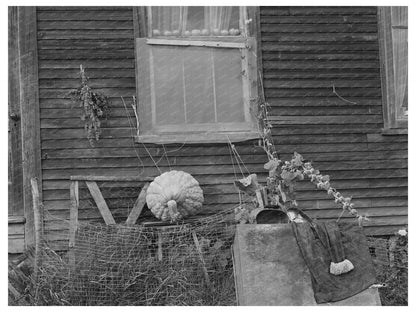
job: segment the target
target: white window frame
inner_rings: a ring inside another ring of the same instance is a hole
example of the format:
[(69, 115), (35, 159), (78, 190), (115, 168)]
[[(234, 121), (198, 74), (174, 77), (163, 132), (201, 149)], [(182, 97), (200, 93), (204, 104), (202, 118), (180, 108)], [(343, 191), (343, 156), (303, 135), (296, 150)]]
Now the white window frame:
[[(137, 107), (139, 121), (137, 141), (145, 143), (176, 143), (233, 142), (259, 138), (257, 115), (257, 74), (256, 43), (255, 38), (250, 36), (246, 21), (247, 17), (247, 7), (240, 7), (240, 24), (243, 30), (240, 36), (199, 36), (183, 37), (163, 36), (151, 37), (151, 16), (148, 15), (147, 28), (147, 38), (136, 38), (136, 56), (137, 92), (138, 96)], [(237, 49), (241, 52), (241, 59), (245, 123), (233, 123), (197, 124), (176, 126), (156, 126), (155, 121), (155, 98), (153, 91), (151, 75), (152, 69), (152, 48), (162, 45), (175, 47), (184, 46)], [(146, 56), (142, 53), (149, 54), (149, 62), (139, 61), (139, 59)], [(151, 7), (147, 7), (147, 13), (151, 13)]]
[(407, 131), (408, 123), (408, 116), (404, 114), (402, 108), (396, 104), (394, 76), (393, 51), (393, 35), (392, 28), (391, 7), (378, 7), (380, 57), (382, 90), (382, 97), (384, 121), (384, 130), (387, 134), (392, 131), (404, 129)]

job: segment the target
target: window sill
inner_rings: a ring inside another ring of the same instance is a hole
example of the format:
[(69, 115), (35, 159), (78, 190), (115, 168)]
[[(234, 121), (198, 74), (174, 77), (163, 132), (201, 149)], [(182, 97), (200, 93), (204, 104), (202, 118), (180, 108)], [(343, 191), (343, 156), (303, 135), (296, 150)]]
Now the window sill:
[(408, 129), (406, 128), (383, 128), (381, 132), (382, 135), (403, 135), (408, 134)]
[(217, 133), (208, 132), (202, 133), (182, 134), (172, 134), (150, 135), (142, 135), (136, 136), (135, 141), (137, 143), (169, 144), (176, 143), (221, 143), (238, 142), (261, 138), (258, 132), (250, 131), (246, 132), (231, 132)]

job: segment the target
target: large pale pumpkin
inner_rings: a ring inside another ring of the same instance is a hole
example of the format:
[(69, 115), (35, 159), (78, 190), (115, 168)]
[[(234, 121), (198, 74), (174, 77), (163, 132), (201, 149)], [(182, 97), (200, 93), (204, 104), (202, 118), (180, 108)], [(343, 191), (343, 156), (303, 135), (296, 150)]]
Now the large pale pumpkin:
[(147, 190), (146, 201), (148, 207), (155, 216), (163, 221), (169, 221), (174, 222), (188, 216), (196, 214), (202, 207), (204, 198), (202, 189), (201, 189), (197, 180), (188, 173), (181, 171), (172, 170), (164, 173), (154, 179), (149, 186)]

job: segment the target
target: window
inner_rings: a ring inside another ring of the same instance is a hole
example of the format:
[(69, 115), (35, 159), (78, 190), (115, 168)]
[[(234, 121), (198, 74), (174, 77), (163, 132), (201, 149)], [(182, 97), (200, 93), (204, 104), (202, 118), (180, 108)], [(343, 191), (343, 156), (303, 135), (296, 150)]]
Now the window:
[(138, 85), (139, 141), (157, 143), (182, 142), (224, 142), (242, 140), (258, 137), (256, 114), (257, 81), (256, 46), (255, 38), (249, 36), (247, 14), (244, 7), (148, 7), (147, 12), (147, 37), (136, 39)]
[(389, 129), (400, 128), (407, 128), (408, 104), (408, 11), (408, 7), (380, 7), (379, 12), (380, 51), (382, 70), (382, 84), (384, 111), (385, 128)]

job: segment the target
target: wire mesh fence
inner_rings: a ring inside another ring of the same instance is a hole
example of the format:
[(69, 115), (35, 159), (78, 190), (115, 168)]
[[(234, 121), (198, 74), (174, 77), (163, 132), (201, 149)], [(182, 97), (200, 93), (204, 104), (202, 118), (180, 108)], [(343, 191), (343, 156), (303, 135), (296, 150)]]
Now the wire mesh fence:
[[(187, 223), (172, 225), (166, 224), (162, 226), (128, 226), (120, 224), (108, 226), (103, 224), (84, 222), (80, 222), (77, 230), (75, 247), (68, 253), (60, 255), (48, 248), (44, 248), (39, 284), (39, 295), (46, 294), (45, 298), (38, 298), (43, 302), (50, 302), (52, 299), (59, 304), (82, 305), (236, 305), (231, 248), (235, 231), (235, 225), (230, 210)], [(50, 292), (46, 291), (51, 285), (55, 286)]]

